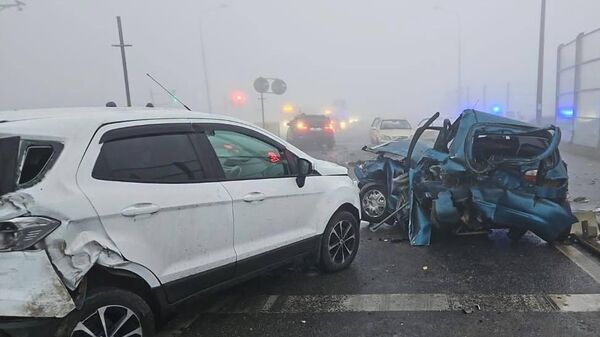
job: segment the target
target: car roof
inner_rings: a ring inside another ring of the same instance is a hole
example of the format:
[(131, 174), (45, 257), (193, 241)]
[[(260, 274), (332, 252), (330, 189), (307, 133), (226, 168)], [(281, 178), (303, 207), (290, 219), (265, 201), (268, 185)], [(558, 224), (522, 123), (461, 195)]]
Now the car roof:
[(20, 132), (27, 130), (35, 130), (39, 133), (41, 129), (47, 128), (45, 133), (51, 135), (73, 137), (83, 133), (88, 134), (96, 130), (104, 124), (134, 121), (164, 119), (206, 119), (228, 121), (249, 125), (249, 123), (227, 116), (189, 111), (181, 109), (165, 108), (139, 108), (109, 107), (74, 107), (72, 108), (57, 108), (22, 110), (0, 111), (0, 133), (10, 133), (11, 129)]

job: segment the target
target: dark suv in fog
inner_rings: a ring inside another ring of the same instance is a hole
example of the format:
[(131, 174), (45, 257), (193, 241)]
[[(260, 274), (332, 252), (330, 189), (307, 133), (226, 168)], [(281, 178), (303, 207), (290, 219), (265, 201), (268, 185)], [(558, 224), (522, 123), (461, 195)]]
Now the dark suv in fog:
[(301, 114), (288, 123), (289, 128), (287, 134), (287, 140), (296, 145), (316, 145), (320, 146), (324, 145), (331, 150), (335, 144), (334, 134), (335, 130), (333, 121), (329, 117), (322, 115), (311, 115)]

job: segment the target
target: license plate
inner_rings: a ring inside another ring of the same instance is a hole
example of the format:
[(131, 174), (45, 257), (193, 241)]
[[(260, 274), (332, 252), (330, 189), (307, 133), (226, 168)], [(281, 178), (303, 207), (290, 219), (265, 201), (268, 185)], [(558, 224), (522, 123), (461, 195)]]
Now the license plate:
[(310, 128), (311, 131), (320, 131), (323, 129), (321, 128)]

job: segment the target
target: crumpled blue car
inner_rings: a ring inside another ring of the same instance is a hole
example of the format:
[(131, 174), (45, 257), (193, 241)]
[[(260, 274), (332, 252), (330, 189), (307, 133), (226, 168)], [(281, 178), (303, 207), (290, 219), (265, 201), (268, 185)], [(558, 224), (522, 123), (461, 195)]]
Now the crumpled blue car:
[(561, 137), (560, 128), (553, 126), (541, 127), (474, 110), (465, 110), (454, 123), (447, 119), (439, 126), (432, 126), (440, 114), (434, 114), (422, 127), (418, 128), (411, 139), (395, 141), (362, 149), (378, 155), (377, 159), (364, 162), (354, 169), (359, 182), (363, 220), (371, 222), (373, 231), (384, 223), (402, 225), (406, 231), (411, 245), (430, 245), (432, 232), (461, 235), (488, 231), (492, 229), (508, 229), (508, 237), (517, 242), (528, 230), (548, 242), (565, 239), (569, 235), (572, 224), (578, 221), (572, 213), (567, 199), (568, 185), (567, 164), (561, 159), (558, 147)]

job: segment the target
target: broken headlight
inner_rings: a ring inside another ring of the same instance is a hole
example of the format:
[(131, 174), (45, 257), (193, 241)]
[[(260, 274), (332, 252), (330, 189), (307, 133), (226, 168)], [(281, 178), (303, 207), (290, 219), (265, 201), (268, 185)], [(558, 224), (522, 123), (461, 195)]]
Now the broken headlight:
[(0, 224), (0, 251), (16, 251), (28, 249), (44, 238), (60, 225), (59, 221), (53, 219), (42, 217), (19, 217), (13, 219), (1, 221)]

